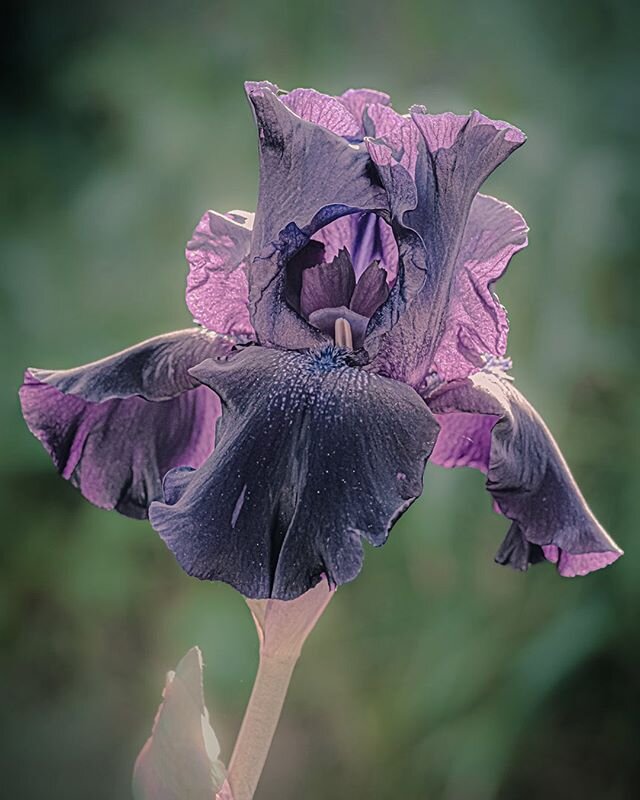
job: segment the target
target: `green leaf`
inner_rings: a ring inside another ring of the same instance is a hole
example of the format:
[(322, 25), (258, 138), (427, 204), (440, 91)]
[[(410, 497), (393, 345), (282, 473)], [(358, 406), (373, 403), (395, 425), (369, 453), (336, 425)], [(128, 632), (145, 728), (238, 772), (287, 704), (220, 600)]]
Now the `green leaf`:
[(217, 738), (210, 724), (203, 691), (203, 661), (199, 648), (193, 647), (182, 659), (174, 672), (168, 673), (162, 701), (156, 716), (151, 736), (143, 748), (135, 764), (133, 779), (133, 793), (136, 800), (212, 800), (225, 782), (225, 767), (219, 759), (220, 749)]

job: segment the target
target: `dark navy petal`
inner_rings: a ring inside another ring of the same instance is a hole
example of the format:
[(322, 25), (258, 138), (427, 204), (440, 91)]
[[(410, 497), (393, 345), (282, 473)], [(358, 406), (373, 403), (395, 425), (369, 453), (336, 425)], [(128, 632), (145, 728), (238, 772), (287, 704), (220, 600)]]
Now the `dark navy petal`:
[(299, 353), (249, 347), (226, 362), (205, 361), (191, 372), (218, 393), (224, 405), (214, 453), (198, 470), (179, 469), (168, 474), (164, 483), (165, 502), (151, 504), (150, 521), (188, 573), (202, 579), (227, 581), (248, 597), (291, 599), (312, 588), (324, 573), (334, 585), (351, 580), (359, 573), (363, 558), (362, 538), (376, 546), (383, 544), (393, 523), (421, 492), (423, 469), (437, 435), (437, 424), (420, 397), (409, 387), (353, 367), (346, 351), (332, 347)]
[(497, 510), (513, 521), (511, 527), (496, 557), (497, 561), (522, 569), (545, 558), (557, 564), (562, 576), (582, 575), (612, 563), (623, 553), (600, 525), (587, 505), (554, 439), (538, 414), (512, 384), (494, 372), (478, 372), (469, 380), (438, 391), (428, 402), (442, 428), (431, 460), (444, 466), (470, 465), (480, 468), (487, 476), (486, 484)]
[(326, 343), (327, 338), (301, 318), (286, 302), (286, 263), (305, 245), (316, 231), (341, 216), (357, 211), (386, 210), (386, 194), (375, 181), (374, 171), (365, 147), (351, 143), (323, 126), (300, 118), (279, 99), (271, 85), (249, 83), (246, 89), (254, 111), (259, 137), (260, 165), (260, 189), (253, 233), (249, 279), (251, 320), (261, 343), (290, 348), (300, 348)]
[(369, 110), (376, 127), (376, 139), (368, 141), (369, 150), (389, 195), (403, 269), (399, 278), (407, 307), (392, 331), (381, 329), (375, 368), (418, 387), (433, 367), (435, 355), (446, 328), (451, 302), (455, 299), (456, 279), (464, 233), (472, 203), (481, 185), (493, 170), (524, 142), (525, 137), (518, 129), (475, 112), (468, 116), (448, 114), (431, 115), (421, 108), (413, 108), (411, 118), (402, 117), (386, 107), (378, 106)]
[(204, 358), (219, 357), (228, 352), (231, 346), (228, 340), (192, 329), (156, 337), (117, 354), (85, 366), (69, 370), (28, 370), (20, 393), (23, 415), (31, 432), (42, 442), (59, 472), (96, 505), (137, 518), (145, 518), (149, 503), (161, 496), (161, 481), (167, 470), (181, 465), (200, 465), (213, 449), (215, 421), (220, 413), (219, 401), (213, 393), (204, 389), (187, 371)]
[(254, 112), (259, 137), (260, 181), (258, 204), (253, 231), (252, 252), (259, 255), (279, 242), (281, 233), (290, 225), (310, 236), (322, 226), (352, 210), (387, 209), (386, 196), (381, 187), (372, 181), (373, 171), (366, 148), (351, 144), (321, 125), (302, 119), (290, 110), (275, 93), (272, 86), (264, 83), (246, 83), (247, 94)]

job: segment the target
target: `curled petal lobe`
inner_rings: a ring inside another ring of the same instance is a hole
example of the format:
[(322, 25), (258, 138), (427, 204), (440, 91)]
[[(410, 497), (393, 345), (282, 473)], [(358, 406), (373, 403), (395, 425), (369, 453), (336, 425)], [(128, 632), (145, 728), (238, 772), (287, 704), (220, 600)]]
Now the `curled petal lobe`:
[[(442, 440), (433, 452), (437, 462), (446, 466), (470, 464), (487, 472), (486, 484), (497, 509), (513, 522), (495, 560), (522, 569), (545, 558), (555, 563), (563, 576), (580, 575), (614, 562), (623, 553), (600, 525), (587, 505), (558, 447), (541, 418), (510, 382), (490, 371), (475, 373), (471, 379), (440, 390), (427, 402), (441, 424)], [(470, 459), (467, 437), (475, 439), (475, 449)], [(487, 434), (490, 425), (492, 431), (489, 445)], [(482, 422), (482, 415), (487, 415), (486, 423)]]
[(370, 107), (367, 111), (372, 127), (370, 137), (367, 143), (372, 158), (378, 167), (401, 166), (410, 178), (415, 178), (416, 167), (420, 135), (418, 129), (409, 116), (400, 114), (388, 106), (378, 104)]
[(219, 334), (251, 337), (254, 331), (249, 318), (248, 301), (247, 260), (250, 248), (253, 214), (237, 211), (223, 215), (213, 211), (207, 211), (200, 220), (186, 249), (186, 256), (190, 269), (187, 280), (186, 303), (196, 322)]
[(486, 474), (489, 468), (492, 432), (493, 428), (500, 417), (496, 414), (484, 413), (471, 413), (452, 411), (447, 413), (435, 415), (441, 429), (435, 446), (430, 459), (432, 463), (448, 468), (463, 466), (475, 468)]
[(466, 226), (456, 269), (452, 296), (445, 321), (444, 331), (434, 358), (434, 369), (443, 380), (453, 380), (466, 377), (481, 364), (486, 356), (504, 357), (507, 349), (508, 320), (506, 311), (492, 291), (493, 284), (502, 276), (514, 254), (526, 246), (528, 228), (522, 216), (512, 207), (489, 196), (478, 194), (474, 199)]
[(221, 409), (217, 397), (202, 387), (188, 374), (188, 369), (206, 357), (222, 357), (231, 348), (228, 341), (193, 329), (155, 338), (98, 362), (70, 370), (28, 370), (20, 393), (23, 415), (30, 430), (41, 442), (62, 476), (76, 486), (89, 501), (102, 508), (113, 509), (133, 518), (146, 518), (149, 503), (160, 496), (162, 477), (168, 470), (181, 465), (200, 465), (214, 447), (214, 426)]
[(363, 555), (362, 538), (376, 546), (383, 544), (393, 523), (421, 492), (423, 469), (437, 434), (437, 425), (423, 401), (410, 388), (352, 366), (346, 351), (333, 347), (298, 353), (249, 347), (227, 362), (205, 361), (191, 372), (220, 396), (224, 407), (214, 453), (201, 468), (176, 470), (165, 476), (164, 501), (151, 504), (150, 521), (188, 573), (202, 579), (227, 581), (249, 598), (293, 599), (308, 590), (325, 574), (333, 586), (353, 579), (361, 569)]
[(199, 384), (188, 372), (189, 368), (208, 357), (218, 357), (226, 355), (231, 349), (230, 340), (206, 333), (195, 327), (151, 338), (115, 354), (83, 366), (64, 370), (30, 369), (30, 373), (38, 382), (52, 386), (65, 394), (81, 397), (85, 401), (97, 403), (112, 399), (124, 399), (136, 395), (148, 400), (157, 401), (170, 399), (187, 390), (196, 388)]

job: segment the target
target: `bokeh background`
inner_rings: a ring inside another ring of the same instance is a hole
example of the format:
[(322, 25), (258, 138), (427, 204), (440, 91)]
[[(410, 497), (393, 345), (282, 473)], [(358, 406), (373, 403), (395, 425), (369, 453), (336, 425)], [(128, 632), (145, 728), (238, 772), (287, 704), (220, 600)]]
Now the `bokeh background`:
[(194, 642), (205, 651), (207, 700), (227, 758), (255, 674), (256, 642), (248, 611), (234, 590), (186, 578), (149, 526), (93, 508), (59, 477), (19, 417), (16, 392), (24, 365), (65, 367), (83, 363), (158, 333), (186, 326), (184, 245), (203, 209), (253, 208), (257, 181), (256, 139), (241, 82), (266, 78), (286, 88), (311, 85), (329, 93), (364, 84), (391, 91), (397, 109), (422, 101), (433, 110), (481, 111), (514, 122), (529, 134), (529, 143), (491, 178), (487, 188), (523, 211), (532, 229), (529, 249), (518, 256), (498, 289), (512, 320), (510, 351), (518, 384), (549, 422), (594, 510), (628, 553), (617, 565), (585, 579), (565, 580), (543, 565), (524, 575), (496, 566), (492, 559), (507, 523), (492, 513), (480, 473), (427, 468), (425, 494), (400, 521), (383, 550), (369, 549), (361, 578), (341, 590), (304, 650), (258, 798), (455, 800), (624, 800), (637, 796), (640, 704), (640, 561), (635, 538), (640, 509), (639, 297), (638, 90), (637, 5), (619, 0), (446, 0), (355, 0), (230, 2), (14, 0), (2, 30), (1, 216), (2, 508), (0, 636), (2, 797), (24, 800), (127, 800), (133, 759), (148, 734), (166, 672)]

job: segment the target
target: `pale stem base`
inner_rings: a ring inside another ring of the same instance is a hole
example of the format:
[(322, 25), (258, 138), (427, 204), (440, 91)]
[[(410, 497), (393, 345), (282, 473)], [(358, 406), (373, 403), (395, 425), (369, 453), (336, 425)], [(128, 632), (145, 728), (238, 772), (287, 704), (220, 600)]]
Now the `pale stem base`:
[(252, 800), (269, 751), (280, 716), (290, 681), (297, 659), (278, 660), (268, 656), (262, 656), (251, 695), (229, 766), (228, 780), (235, 800)]

